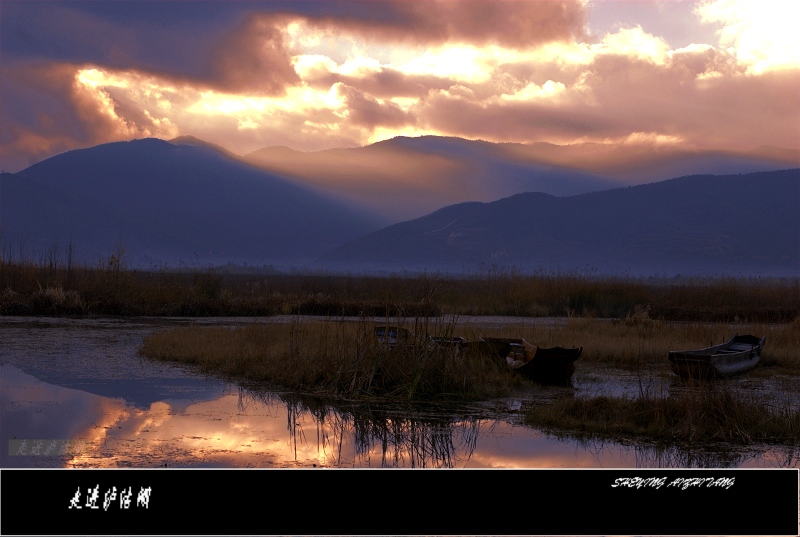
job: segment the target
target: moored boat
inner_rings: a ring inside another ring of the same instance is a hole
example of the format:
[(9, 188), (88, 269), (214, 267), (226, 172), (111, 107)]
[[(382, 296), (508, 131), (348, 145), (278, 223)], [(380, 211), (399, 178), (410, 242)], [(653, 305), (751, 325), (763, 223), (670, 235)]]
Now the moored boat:
[(496, 338), (484, 337), (478, 344), (481, 348), (505, 360), (512, 369), (525, 376), (540, 382), (551, 383), (559, 383), (568, 382), (572, 377), (575, 371), (575, 361), (579, 359), (582, 352), (582, 347), (567, 348), (558, 346), (546, 348), (534, 345), (521, 338)]
[(700, 379), (723, 378), (747, 372), (756, 367), (765, 343), (766, 336), (760, 338), (752, 335), (741, 335), (735, 334), (730, 340), (724, 343), (697, 350), (669, 351), (668, 358), (673, 372), (683, 378), (695, 378)]

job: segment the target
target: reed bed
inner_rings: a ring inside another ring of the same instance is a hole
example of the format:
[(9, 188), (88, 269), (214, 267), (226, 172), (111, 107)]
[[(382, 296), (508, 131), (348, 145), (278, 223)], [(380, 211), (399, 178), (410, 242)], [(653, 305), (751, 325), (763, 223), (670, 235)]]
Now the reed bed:
[(529, 343), (542, 347), (584, 347), (579, 363), (602, 367), (619, 367), (637, 371), (666, 365), (668, 351), (702, 348), (727, 341), (736, 333), (766, 336), (766, 346), (761, 356), (760, 367), (750, 374), (768, 374), (777, 373), (800, 375), (800, 322), (774, 324), (752, 323), (707, 323), (656, 321), (646, 318), (631, 317), (621, 320), (583, 318), (553, 319), (521, 319), (517, 324), (497, 326), (463, 323), (453, 333), (472, 340), (485, 336), (525, 338)]
[(605, 367), (623, 368), (655, 382), (642, 382), (636, 396), (562, 397), (549, 404), (530, 405), (523, 413), (526, 424), (573, 436), (617, 440), (628, 438), (671, 444), (678, 443), (692, 444), (718, 442), (744, 445), (758, 443), (783, 443), (796, 445), (800, 438), (800, 408), (796, 399), (788, 396), (781, 400), (766, 402), (763, 397), (728, 389), (724, 383), (675, 381), (666, 359), (669, 350), (701, 348), (726, 341), (735, 333), (766, 335), (766, 344), (758, 367), (750, 372), (750, 376), (784, 375), (785, 394), (795, 394), (794, 385), (800, 370), (800, 323), (771, 324), (723, 323), (671, 323), (640, 318), (617, 322), (586, 319), (572, 319), (558, 327), (533, 327), (528, 330), (529, 338), (542, 346), (570, 346), (569, 342), (581, 342), (585, 348), (580, 363), (597, 371)]
[(293, 323), (268, 323), (235, 328), (189, 326), (155, 333), (144, 340), (140, 353), (150, 358), (196, 364), (201, 370), (253, 381), (268, 382), (281, 388), (341, 397), (389, 397), (404, 400), (444, 398), (479, 399), (509, 394), (525, 384), (501, 362), (478, 353), (434, 345), (427, 336), (463, 337), (472, 341), (484, 336), (521, 337), (538, 346), (581, 346), (584, 350), (579, 365), (597, 368), (621, 367), (646, 375), (665, 373), (667, 352), (676, 348), (693, 348), (728, 339), (734, 331), (768, 336), (760, 367), (750, 374), (758, 375), (781, 374), (800, 375), (800, 325), (721, 325), (705, 323), (638, 322), (631, 324), (592, 319), (571, 319), (563, 323), (524, 324), (514, 327), (484, 326), (444, 322), (440, 319), (419, 318), (404, 324), (415, 336), (408, 344), (391, 346), (380, 344), (374, 333), (375, 321), (364, 319), (358, 322), (332, 321), (304, 321), (298, 316)]
[(449, 315), (486, 315), (536, 317), (628, 318), (645, 311), (654, 320), (735, 323), (790, 323), (800, 318), (800, 278), (641, 278), (587, 274), (520, 273), (490, 267), (479, 275), (419, 274), (381, 276), (333, 274), (232, 273), (223, 267), (155, 267), (147, 271), (128, 267), (123, 250), (92, 265), (72, 263), (68, 257), (54, 254), (36, 261), (0, 254), (0, 315), (259, 316), (286, 314), (337, 316), (392, 316), (419, 317)]
[(407, 344), (391, 346), (382, 344), (375, 337), (372, 323), (336, 322), (298, 322), (290, 324), (268, 324), (235, 328), (190, 326), (153, 334), (145, 339), (140, 349), (141, 354), (150, 358), (195, 364), (202, 370), (245, 380), (263, 382), (275, 387), (335, 397), (388, 398), (399, 400), (442, 399), (467, 400), (489, 398), (507, 394), (521, 385), (521, 381), (499, 363), (478, 354), (460, 353), (452, 348), (443, 348), (425, 339), (416, 340)]
[(668, 391), (664, 393), (644, 393), (634, 397), (561, 398), (548, 405), (533, 405), (524, 412), (524, 420), (526, 424), (556, 431), (560, 434), (566, 431), (575, 436), (599, 438), (645, 438), (655, 442), (695, 444), (699, 443), (720, 442), (735, 444), (774, 443), (796, 444), (800, 439), (800, 408), (795, 404), (767, 405), (754, 397), (747, 398), (715, 385), (698, 385), (687, 389)]

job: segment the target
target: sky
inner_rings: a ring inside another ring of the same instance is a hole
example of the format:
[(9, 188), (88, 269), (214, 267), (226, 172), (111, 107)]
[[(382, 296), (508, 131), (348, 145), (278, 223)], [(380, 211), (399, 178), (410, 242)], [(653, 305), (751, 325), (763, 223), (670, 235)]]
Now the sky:
[(587, 142), (652, 146), (679, 144), (694, 149), (749, 150), (765, 145), (800, 148), (800, 33), (793, 27), (800, 18), (800, 2), (781, 0), (377, 0), (342, 1), (129, 0), (75, 1), (0, 0), (0, 169), (13, 173), (61, 152), (109, 142), (151, 137), (195, 136), (243, 155), (267, 146), (286, 146), (303, 151), (362, 146), (397, 136), (441, 135), (500, 142), (573, 144)]

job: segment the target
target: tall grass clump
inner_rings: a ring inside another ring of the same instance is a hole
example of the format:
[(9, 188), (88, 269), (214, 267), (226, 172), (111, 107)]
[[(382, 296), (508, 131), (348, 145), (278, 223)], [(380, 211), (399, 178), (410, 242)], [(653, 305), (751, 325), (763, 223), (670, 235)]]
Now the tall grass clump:
[(790, 402), (778, 405), (766, 404), (754, 397), (747, 398), (722, 388), (706, 385), (664, 394), (642, 393), (636, 396), (616, 397), (604, 396), (589, 398), (561, 398), (548, 405), (535, 405), (526, 410), (524, 420), (526, 424), (552, 430), (560, 434), (567, 433), (582, 437), (607, 438), (645, 438), (652, 441), (670, 443), (697, 443), (724, 442), (736, 444), (773, 443), (796, 444), (800, 438), (800, 408)]
[(437, 345), (425, 338), (391, 346), (380, 343), (375, 336), (372, 322), (298, 322), (288, 324), (268, 324), (235, 328), (221, 327), (183, 327), (153, 334), (144, 340), (139, 353), (150, 358), (194, 364), (204, 371), (227, 375), (240, 379), (267, 383), (275, 387), (315, 394), (345, 397), (389, 398), (401, 400), (442, 399), (479, 399), (507, 394), (521, 383), (510, 371), (484, 356)]

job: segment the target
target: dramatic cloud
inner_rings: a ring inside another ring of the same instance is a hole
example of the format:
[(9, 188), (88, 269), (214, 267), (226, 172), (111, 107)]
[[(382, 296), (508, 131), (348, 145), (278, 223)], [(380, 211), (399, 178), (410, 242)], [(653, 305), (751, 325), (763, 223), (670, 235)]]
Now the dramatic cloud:
[(346, 16), (301, 17), (304, 25), (313, 27), (317, 37), (348, 34), (361, 41), (404, 43), (423, 46), (440, 45), (446, 43), (470, 43), (477, 46), (494, 45), (510, 48), (531, 47), (553, 41), (570, 41), (583, 36), (586, 19), (583, 1), (577, 0), (550, 0), (546, 1), (512, 0), (495, 1), (479, 0), (426, 0), (420, 1), (390, 0), (377, 2), (365, 1), (358, 3), (360, 11)]
[(211, 83), (219, 89), (229, 92), (240, 92), (252, 95), (282, 95), (287, 87), (296, 85), (301, 82), (292, 65), (292, 58), (286, 47), (285, 29), (291, 22), (290, 18), (279, 16), (266, 19), (259, 17), (251, 17), (244, 26), (225, 38), (211, 53), (210, 61), (211, 71), (214, 77)]
[[(719, 149), (750, 149), (764, 144), (797, 148), (800, 80), (800, 42), (791, 24), (798, 9), (793, 3), (734, 0), (699, 1), (680, 11), (718, 33), (718, 42), (670, 43), (668, 36), (650, 30), (649, 22), (615, 25), (600, 33), (588, 30), (593, 3), (579, 0), (462, 0), (374, 1), (346, 2), (231, 2), (227, 12), (221, 2), (167, 3), (166, 23), (146, 8), (160, 3), (120, 2), (91, 10), (94, 2), (54, 4), (62, 26), (40, 5), (11, 11), (11, 21), (2, 20), (3, 39), (2, 168), (12, 172), (60, 151), (108, 141), (151, 136), (169, 138), (188, 133), (243, 154), (269, 145), (284, 145), (303, 150), (362, 145), (399, 135), (439, 134), (497, 141), (572, 143), (580, 142), (670, 144)], [(661, 2), (658, 16), (667, 18), (674, 3)], [(21, 17), (31, 15), (30, 30), (20, 30)], [(39, 39), (40, 30), (53, 32)]]
[(719, 25), (720, 45), (730, 48), (740, 61), (748, 66), (751, 71), (756, 73), (777, 68), (796, 68), (800, 63), (800, 35), (797, 31), (797, 22), (800, 18), (800, 3), (777, 0), (762, 0), (757, 2), (748, 0), (705, 0), (697, 6), (696, 11), (702, 21)]

